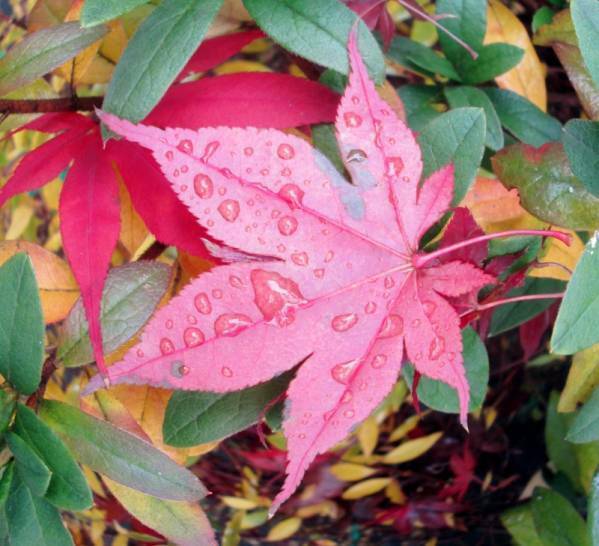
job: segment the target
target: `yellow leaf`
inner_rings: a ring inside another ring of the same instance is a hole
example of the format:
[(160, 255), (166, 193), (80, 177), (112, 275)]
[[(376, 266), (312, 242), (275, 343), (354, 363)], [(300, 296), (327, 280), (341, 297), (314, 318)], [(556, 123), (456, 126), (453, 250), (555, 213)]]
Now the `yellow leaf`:
[(301, 518), (305, 519), (317, 516), (321, 517), (326, 516), (332, 518), (336, 518), (339, 513), (339, 508), (335, 502), (329, 500), (311, 505), (303, 506), (297, 510), (296, 515)]
[(411, 416), (406, 419), (393, 431), (389, 437), (389, 442), (394, 442), (399, 440), (403, 438), (417, 426), (419, 422), (421, 417), (419, 414), (416, 414)]
[(383, 457), (382, 462), (388, 464), (397, 464), (409, 461), (417, 458), (427, 452), (439, 439), (442, 435), (442, 432), (438, 432), (416, 439), (406, 441), (388, 453)]
[(59, 199), (60, 193), (63, 186), (62, 180), (58, 177), (46, 184), (41, 188), (40, 192), (45, 205), (50, 211), (58, 211)]
[(400, 485), (396, 480), (392, 480), (386, 488), (385, 493), (387, 497), (392, 503), (401, 505), (406, 504), (407, 498), (403, 492)]
[(241, 521), (240, 530), (247, 530), (255, 528), (260, 526), (268, 521), (268, 509), (261, 509), (259, 510), (255, 510), (251, 512), (244, 513)]
[(34, 212), (32, 206), (26, 205), (18, 205), (12, 212), (10, 225), (4, 237), (7, 240), (15, 240), (22, 236), (31, 221)]
[(270, 530), (265, 539), (268, 542), (274, 542), (284, 540), (294, 535), (301, 527), (302, 519), (298, 517), (291, 517), (282, 521), (270, 529)]
[(357, 437), (362, 451), (364, 455), (369, 456), (373, 453), (378, 441), (379, 433), (379, 428), (375, 416), (371, 416), (363, 422), (359, 427), (357, 431)]
[(229, 74), (243, 72), (271, 72), (270, 68), (261, 63), (248, 60), (234, 60), (223, 63), (213, 71), (219, 75)]
[(570, 279), (571, 275), (567, 270), (573, 271), (584, 250), (584, 245), (576, 233), (572, 231), (561, 228), (559, 230), (568, 233), (571, 237), (571, 244), (567, 245), (559, 240), (552, 238), (548, 238), (545, 243), (542, 258), (539, 260), (541, 265), (542, 263), (559, 264), (568, 269), (565, 269), (557, 265), (549, 265), (541, 267), (535, 267), (529, 272), (529, 276), (553, 278), (566, 281)]
[(373, 478), (361, 482), (351, 486), (342, 494), (342, 498), (346, 500), (356, 500), (376, 493), (387, 487), (391, 481), (391, 478)]
[(36, 244), (25, 241), (2, 241), (0, 245), (0, 265), (17, 253), (24, 252), (28, 254), (32, 263), (40, 293), (42, 309), (46, 323), (52, 323), (64, 319), (77, 299), (79, 294), (78, 286), (66, 262), (54, 254)]
[(495, 79), (499, 87), (513, 91), (527, 98), (545, 112), (547, 105), (547, 94), (545, 82), (545, 70), (540, 61), (524, 26), (508, 7), (499, 0), (489, 0), (487, 31), (484, 42), (488, 44), (498, 42), (504, 42), (518, 47), (524, 50), (523, 57), (517, 66)]
[(571, 412), (576, 410), (577, 404), (586, 401), (596, 386), (599, 382), (599, 343), (589, 348), (575, 354), (569, 371), (565, 386), (560, 397), (557, 408), (559, 412)]
[(369, 477), (377, 472), (377, 470), (364, 465), (352, 463), (347, 463), (341, 462), (331, 466), (330, 471), (339, 480), (348, 482), (357, 481)]
[(128, 254), (127, 258), (130, 259), (148, 236), (148, 231), (143, 221), (133, 207), (129, 194), (120, 176), (116, 175), (119, 179), (119, 188), (121, 207), (121, 227), (119, 240)]
[(249, 499), (230, 496), (222, 496), (221, 499), (224, 504), (232, 508), (240, 510), (250, 510), (258, 507), (259, 506), (257, 502)]

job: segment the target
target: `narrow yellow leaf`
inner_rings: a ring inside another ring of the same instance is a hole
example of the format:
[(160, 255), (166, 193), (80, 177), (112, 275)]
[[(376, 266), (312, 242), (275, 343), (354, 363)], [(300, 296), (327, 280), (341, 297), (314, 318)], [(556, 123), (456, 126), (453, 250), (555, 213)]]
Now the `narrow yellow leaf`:
[(244, 498), (229, 496), (222, 496), (221, 499), (224, 504), (232, 508), (240, 510), (250, 510), (258, 507), (258, 504), (253, 500), (248, 499)]
[(417, 426), (420, 420), (420, 415), (416, 414), (409, 417), (404, 421), (393, 431), (389, 437), (389, 442), (394, 442), (399, 440), (403, 438)]
[(32, 206), (26, 205), (18, 205), (12, 212), (10, 225), (5, 235), (5, 240), (16, 240), (22, 235), (28, 226), (33, 216), (33, 210)]
[(391, 478), (372, 478), (353, 485), (346, 490), (342, 495), (342, 498), (346, 500), (356, 500), (376, 493), (386, 488), (391, 481)]
[(397, 480), (392, 480), (386, 488), (385, 493), (387, 497), (392, 503), (402, 505), (406, 503), (407, 499), (400, 486)]
[(364, 465), (342, 462), (331, 466), (330, 471), (338, 480), (350, 482), (362, 480), (369, 477), (377, 472), (377, 470)]
[(417, 458), (429, 450), (439, 439), (442, 435), (442, 432), (438, 432), (416, 439), (406, 441), (388, 453), (383, 457), (382, 462), (388, 464), (397, 464), (409, 461)]
[(241, 521), (240, 530), (248, 530), (253, 529), (260, 526), (268, 521), (268, 509), (260, 509), (250, 512), (244, 513)]
[(271, 528), (265, 539), (268, 542), (275, 542), (287, 539), (294, 535), (301, 527), (302, 519), (298, 517), (291, 517), (282, 521)]
[(364, 455), (369, 456), (373, 453), (377, 445), (379, 434), (379, 428), (375, 416), (369, 416), (359, 427), (357, 431), (357, 437), (362, 451)]
[(525, 27), (511, 10), (499, 0), (489, 0), (487, 21), (487, 31), (484, 42), (488, 44), (498, 42), (508, 43), (524, 50), (523, 57), (518, 65), (504, 74), (497, 77), (496, 81), (499, 87), (513, 91), (527, 98), (545, 112), (547, 105), (547, 92), (545, 82), (545, 71), (533, 46)]
[(579, 352), (574, 355), (565, 386), (560, 397), (557, 408), (559, 412), (571, 412), (576, 410), (578, 403), (586, 401), (594, 389), (599, 383), (599, 343), (589, 348)]

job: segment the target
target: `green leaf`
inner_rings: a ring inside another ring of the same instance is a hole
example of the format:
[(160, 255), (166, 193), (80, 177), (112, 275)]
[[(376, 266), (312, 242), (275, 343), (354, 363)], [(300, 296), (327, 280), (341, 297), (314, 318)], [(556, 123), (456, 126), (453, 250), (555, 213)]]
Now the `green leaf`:
[(591, 485), (590, 493), (588, 498), (587, 519), (587, 528), (593, 545), (599, 544), (599, 471), (594, 476)]
[(186, 447), (219, 440), (240, 431), (257, 422), (268, 403), (282, 394), (286, 390), (292, 374), (286, 373), (268, 382), (244, 390), (227, 393), (218, 393), (183, 391), (177, 391), (173, 393), (166, 410), (163, 427), (163, 436), (166, 443), (178, 447)]
[(599, 389), (595, 389), (592, 395), (577, 413), (569, 428), (566, 440), (575, 443), (584, 443), (599, 440)]
[(104, 26), (100, 26), (90, 29), (82, 29), (78, 22), (67, 22), (29, 34), (6, 54), (0, 61), (0, 97), (8, 93), (28, 84), (63, 64), (90, 45), (104, 36), (108, 29)]
[(563, 144), (569, 160), (571, 169), (574, 175), (578, 177), (585, 185), (588, 190), (596, 196), (599, 196), (599, 122), (586, 121), (582, 120), (571, 120), (565, 125), (562, 137)]
[(522, 59), (524, 51), (516, 46), (502, 43), (495, 43), (485, 46), (481, 49), (478, 58), (475, 60), (468, 56), (464, 56), (458, 68), (462, 81), (468, 84), (478, 84), (491, 80), (516, 66)]
[(198, 503), (174, 501), (161, 499), (144, 494), (105, 478), (104, 482), (111, 492), (130, 514), (179, 546), (215, 546), (214, 533), (207, 518)]
[(572, 0), (571, 5), (571, 14), (583, 59), (585, 64), (591, 75), (596, 85), (599, 85), (599, 51), (597, 48), (597, 38), (599, 35), (599, 3), (595, 0)]
[(482, 108), (485, 114), (486, 122), (486, 132), (485, 145), (491, 149), (496, 151), (500, 149), (504, 146), (504, 137), (499, 118), (491, 101), (482, 91), (474, 87), (465, 86), (459, 87), (447, 87), (444, 91), (450, 106), (453, 109), (463, 107), (477, 107)]
[[(436, 4), (436, 15), (447, 14), (453, 16), (441, 19), (439, 24), (461, 39), (478, 52), (482, 46), (486, 28), (486, 22), (487, 8), (486, 3), (479, 0), (438, 0)], [(471, 58), (468, 52), (450, 36), (439, 30), (439, 40), (444, 53), (457, 68), (465, 58)]]
[(0, 437), (4, 434), (8, 427), (10, 423), (15, 406), (15, 397), (13, 393), (9, 393), (5, 390), (0, 390)]
[(565, 498), (553, 490), (538, 488), (533, 492), (532, 505), (532, 512), (536, 530), (544, 546), (591, 546), (585, 523), (581, 516)]
[(418, 132), (422, 131), (427, 124), (440, 115), (440, 112), (434, 108), (433, 104), (440, 94), (439, 88), (433, 86), (419, 85), (408, 85), (401, 85), (397, 90), (405, 109), (409, 127), (413, 130)]
[(559, 354), (573, 354), (599, 342), (599, 330), (597, 326), (599, 319), (599, 249), (597, 249), (598, 236), (596, 232), (587, 244), (570, 280), (556, 320), (551, 341), (552, 352)]
[(423, 129), (418, 138), (422, 150), (424, 166), (423, 176), (425, 177), (452, 161), (454, 165), (455, 185), (453, 202), (454, 206), (461, 201), (473, 181), (483, 156), (486, 127), (484, 111), (480, 108), (457, 108), (435, 118)]
[[(347, 45), (349, 33), (358, 16), (338, 0), (244, 0), (244, 5), (260, 27), (277, 42), (290, 51), (318, 64), (335, 70), (348, 75), (348, 62)], [(362, 57), (370, 75), (377, 83), (381, 83), (384, 77), (384, 59), (378, 44), (364, 24), (360, 22), (358, 26), (358, 44)]]
[(140, 26), (129, 43), (118, 63), (106, 93), (103, 105), (104, 110), (135, 122), (144, 118), (160, 100), (201, 42), (212, 20), (222, 5), (223, 0), (164, 0), (147, 18)]
[(341, 174), (345, 174), (345, 166), (341, 157), (336, 137), (335, 136), (335, 130), (333, 124), (320, 124), (312, 126), (312, 134), (314, 146), (328, 159)]
[(530, 503), (512, 508), (501, 514), (500, 518), (502, 523), (506, 528), (510, 534), (513, 541), (516, 546), (544, 546), (536, 531)]
[(6, 436), (7, 443), (16, 461), (17, 470), (22, 479), (36, 496), (44, 496), (48, 488), (51, 478), (51, 472), (44, 462), (37, 454), (20, 436), (13, 432), (9, 432)]
[[(470, 387), (470, 394), (469, 411), (476, 411), (481, 407), (487, 392), (489, 377), (489, 361), (485, 346), (475, 331), (468, 327), (462, 330), (463, 356), (467, 379)], [(432, 409), (448, 413), (459, 413), (459, 406), (458, 397), (455, 389), (440, 381), (422, 376), (417, 387), (419, 401)], [(406, 363), (402, 368), (404, 377), (411, 389), (414, 376), (414, 369), (412, 365)]]
[[(489, 336), (494, 336), (512, 329), (526, 322), (547, 309), (556, 301), (555, 297), (541, 300), (522, 301), (510, 304), (506, 304), (497, 308), (493, 314), (489, 331)], [(508, 293), (506, 297), (512, 297), (525, 295), (557, 293), (563, 291), (565, 283), (556, 279), (544, 278), (526, 278), (524, 286), (516, 288)]]
[(535, 33), (544, 25), (549, 25), (552, 21), (555, 13), (549, 6), (543, 6), (536, 10), (533, 16), (531, 25), (533, 33)]
[(138, 6), (147, 3), (149, 0), (85, 0), (81, 14), (81, 23), (83, 27), (89, 27), (117, 18)]
[(506, 147), (492, 158), (493, 171), (507, 188), (517, 188), (523, 207), (539, 218), (552, 224), (576, 230), (594, 230), (599, 228), (599, 199), (591, 194), (585, 187), (583, 183), (572, 174), (567, 157), (561, 143), (548, 143), (539, 148), (518, 144)]
[(22, 404), (18, 404), (14, 426), (14, 430), (42, 460), (52, 474), (45, 496), (48, 501), (58, 507), (76, 511), (88, 508), (92, 505), (92, 495), (83, 473), (64, 444), (44, 422), (40, 420), (32, 410)]
[(8, 498), (4, 508), (8, 533), (8, 545), (13, 546), (74, 546), (73, 540), (63, 524), (57, 509), (42, 498), (36, 497), (20, 478), (18, 473), (14, 473)]
[[(172, 269), (164, 264), (145, 260), (128, 264), (111, 270), (107, 278), (103, 293), (101, 317), (104, 353), (109, 354), (133, 337), (148, 320), (169, 287)], [(94, 358), (89, 338), (89, 328), (80, 298), (72, 309), (63, 326), (58, 343), (57, 357), (66, 366), (79, 366), (93, 362)]]
[(523, 142), (535, 146), (540, 146), (550, 141), (558, 141), (561, 137), (561, 124), (554, 118), (544, 112), (527, 99), (511, 91), (494, 88), (482, 88), (493, 104), (502, 124), (510, 133)]
[(431, 48), (425, 45), (405, 37), (398, 36), (393, 39), (388, 50), (386, 51), (386, 55), (401, 66), (416, 72), (431, 76), (437, 74), (456, 81), (460, 81), (460, 77), (451, 63), (451, 62), (437, 53)]
[(173, 500), (194, 501), (205, 495), (205, 489), (199, 481), (191, 472), (175, 463), (166, 455), (147, 442), (108, 423), (84, 413), (76, 408), (60, 402), (45, 400), (41, 407), (41, 416), (64, 441), (80, 462), (122, 484), (153, 496)]
[(37, 284), (30, 259), (25, 253), (19, 253), (0, 266), (0, 374), (20, 392), (28, 395), (36, 390), (40, 381), (43, 357), (44, 325)]

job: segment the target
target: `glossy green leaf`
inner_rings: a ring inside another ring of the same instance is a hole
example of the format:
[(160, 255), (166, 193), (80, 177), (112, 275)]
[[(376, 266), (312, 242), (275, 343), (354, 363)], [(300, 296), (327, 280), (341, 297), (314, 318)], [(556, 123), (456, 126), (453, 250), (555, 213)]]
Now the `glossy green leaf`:
[(166, 410), (163, 427), (163, 436), (166, 443), (178, 447), (186, 447), (219, 440), (240, 431), (257, 422), (268, 403), (282, 394), (286, 389), (292, 374), (286, 373), (268, 382), (244, 390), (227, 393), (218, 393), (183, 391), (177, 391), (173, 393)]
[(574, 419), (570, 425), (566, 439), (571, 442), (576, 443), (584, 443), (599, 440), (599, 389), (595, 389), (592, 395), (577, 413)]
[(561, 124), (554, 118), (544, 112), (527, 99), (511, 91), (495, 88), (482, 88), (493, 104), (502, 124), (510, 133), (523, 142), (535, 146), (540, 146), (547, 142), (561, 140)]
[(485, 114), (486, 122), (486, 130), (485, 145), (491, 149), (496, 151), (502, 148), (504, 144), (504, 138), (501, 123), (493, 105), (487, 95), (477, 88), (469, 86), (462, 86), (458, 87), (447, 87), (444, 91), (450, 106), (453, 109), (463, 107), (475, 107), (482, 108)]
[(44, 325), (37, 284), (30, 259), (25, 253), (19, 253), (0, 266), (0, 374), (22, 394), (32, 394), (40, 382), (43, 357)]
[(74, 546), (73, 540), (63, 524), (57, 509), (42, 498), (36, 497), (20, 478), (18, 473), (14, 473), (9, 494), (4, 508), (8, 537), (7, 545), (14, 546)]
[(460, 63), (458, 69), (463, 83), (470, 84), (477, 84), (489, 81), (515, 67), (522, 59), (524, 51), (516, 46), (500, 43), (494, 43), (485, 46), (480, 49), (478, 58), (474, 61), (470, 56), (465, 56)]
[(483, 110), (479, 108), (457, 108), (435, 118), (423, 129), (418, 138), (422, 150), (424, 166), (423, 176), (425, 177), (452, 161), (454, 165), (455, 185), (453, 203), (457, 204), (461, 201), (474, 179), (483, 155), (486, 130), (485, 115)]
[(531, 25), (533, 33), (535, 33), (544, 25), (552, 24), (551, 23), (555, 14), (555, 13), (549, 6), (543, 6), (536, 10), (533, 16)]
[[(173, 270), (165, 264), (143, 260), (112, 269), (109, 273), (104, 288), (101, 314), (104, 354), (111, 353), (134, 336), (151, 316), (168, 288)], [(69, 314), (64, 324), (58, 344), (57, 358), (66, 366), (79, 366), (93, 362), (94, 358), (89, 338), (89, 328), (81, 300), (79, 299)]]
[[(348, 74), (348, 62), (347, 45), (349, 33), (352, 28), (357, 16), (338, 0), (250, 0), (244, 0), (244, 5), (257, 23), (268, 35), (288, 50), (325, 67), (331, 68), (344, 74)], [(358, 45), (365, 64), (370, 74), (378, 84), (382, 82), (384, 75), (384, 61), (382, 53), (376, 41), (363, 23), (358, 25)]]
[(512, 508), (501, 514), (501, 521), (510, 534), (513, 541), (516, 546), (544, 546), (536, 531), (530, 503)]
[[(489, 361), (485, 346), (475, 331), (468, 327), (462, 330), (463, 356), (466, 375), (470, 389), (470, 396), (469, 411), (476, 411), (481, 407), (487, 392), (489, 377)], [(417, 387), (419, 401), (432, 409), (448, 413), (459, 413), (459, 404), (456, 390), (442, 382), (422, 376)], [(414, 374), (413, 365), (405, 363), (402, 369), (404, 377), (410, 389), (413, 382)]]
[(421, 85), (408, 85), (401, 85), (397, 90), (400, 97), (403, 103), (409, 127), (413, 130), (419, 132), (423, 130), (426, 125), (441, 114), (433, 105), (440, 94), (439, 88), (433, 86)]
[(7, 443), (16, 461), (17, 470), (22, 479), (36, 496), (44, 496), (48, 488), (51, 478), (51, 471), (37, 454), (32, 447), (27, 444), (20, 436), (13, 432), (9, 432), (6, 436)]
[(0, 390), (0, 437), (7, 429), (10, 423), (15, 406), (15, 396), (5, 390)]
[(14, 426), (14, 431), (20, 436), (45, 464), (52, 474), (45, 496), (48, 501), (61, 508), (72, 510), (82, 510), (90, 507), (92, 503), (92, 495), (84, 475), (69, 451), (62, 442), (46, 424), (38, 418), (32, 410), (22, 404), (18, 404)]
[(599, 470), (594, 476), (591, 485), (591, 487), (588, 499), (587, 516), (587, 528), (593, 545), (599, 544)]
[(580, 49), (586, 66), (590, 73), (596, 85), (599, 85), (599, 51), (597, 47), (597, 38), (599, 35), (599, 3), (595, 0), (572, 0), (571, 5), (571, 14), (579, 44)]
[(106, 93), (103, 105), (104, 110), (135, 122), (142, 120), (160, 100), (201, 42), (210, 24), (224, 0), (164, 0), (146, 19), (139, 27), (127, 46), (117, 65)]
[[(486, 3), (479, 0), (437, 0), (436, 5), (436, 13), (451, 15), (440, 20), (439, 24), (461, 39), (478, 52), (482, 46), (486, 28), (486, 22), (487, 8)], [(439, 30), (439, 40), (444, 53), (457, 68), (466, 57), (470, 57), (468, 52), (450, 36)]]
[(599, 342), (599, 298), (599, 259), (598, 236), (596, 232), (587, 244), (570, 280), (556, 320), (551, 341), (552, 352), (559, 354), (573, 354)]
[(162, 499), (150, 496), (105, 478), (104, 482), (111, 492), (130, 514), (171, 541), (178, 546), (217, 546), (214, 537), (214, 533), (208, 520), (198, 503), (175, 501)]
[(571, 504), (560, 494), (550, 489), (538, 488), (533, 492), (532, 505), (532, 512), (536, 530), (544, 546), (591, 546), (590, 538), (588, 534), (584, 520)]
[(166, 455), (148, 443), (129, 433), (122, 431), (109, 423), (88, 415), (74, 407), (60, 402), (45, 400), (41, 407), (41, 416), (64, 441), (80, 462), (122, 484), (153, 496), (173, 500), (194, 501), (205, 495), (205, 489), (199, 481), (191, 472), (175, 463)]
[(29, 34), (6, 54), (0, 61), (0, 97), (33, 81), (63, 64), (106, 34), (108, 28), (100, 26), (89, 29), (83, 29), (78, 22), (67, 22)]
[(563, 144), (569, 160), (571, 169), (574, 175), (578, 177), (585, 185), (588, 190), (596, 196), (599, 196), (599, 122), (579, 120), (571, 120), (565, 125), (562, 138)]
[(314, 146), (327, 157), (339, 172), (343, 174), (345, 173), (345, 166), (341, 157), (339, 148), (335, 134), (335, 130), (332, 124), (319, 124), (312, 127), (312, 135)]
[(585, 188), (584, 184), (573, 175), (561, 143), (548, 143), (539, 148), (521, 144), (508, 146), (494, 156), (492, 160), (494, 172), (507, 188), (517, 188), (523, 207), (539, 218), (555, 225), (577, 230), (594, 230), (599, 228), (599, 198), (595, 197)]
[(435, 52), (432, 48), (408, 38), (398, 36), (393, 39), (388, 50), (386, 51), (386, 55), (398, 64), (410, 70), (427, 75), (433, 75), (437, 74), (456, 81), (460, 81), (460, 77), (449, 60)]
[[(489, 336), (494, 336), (514, 328), (528, 321), (551, 306), (557, 300), (554, 298), (525, 301), (502, 305), (494, 311), (489, 332)], [(527, 295), (559, 293), (563, 291), (566, 283), (555, 279), (545, 278), (527, 278), (523, 286), (515, 289), (509, 292), (506, 297), (513, 297)]]
[(148, 2), (148, 0), (85, 0), (81, 14), (81, 23), (83, 27), (89, 27), (117, 18), (138, 6)]

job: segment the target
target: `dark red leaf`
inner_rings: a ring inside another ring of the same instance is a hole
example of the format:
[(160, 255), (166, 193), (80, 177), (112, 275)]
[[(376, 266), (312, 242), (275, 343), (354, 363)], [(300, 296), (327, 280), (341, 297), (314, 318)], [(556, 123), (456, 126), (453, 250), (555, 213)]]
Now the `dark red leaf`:
[(220, 126), (285, 128), (334, 121), (340, 96), (317, 82), (284, 74), (268, 73), (237, 73), (215, 77), (208, 77), (192, 82), (173, 86), (149, 115), (145, 122), (161, 127), (172, 126), (195, 129), (208, 126)]
[[(454, 215), (448, 225), (439, 248), (444, 248), (449, 246), (485, 234), (482, 230), (476, 223), (468, 209), (461, 207), (455, 209)], [(480, 266), (487, 255), (488, 247), (488, 242), (483, 242), (458, 249), (444, 256), (442, 261), (447, 262), (456, 260), (469, 262)]]
[(524, 356), (525, 360), (529, 360), (538, 349), (544, 334), (549, 327), (553, 324), (559, 308), (559, 303), (557, 302), (532, 319), (526, 322), (520, 326), (519, 331), (520, 343), (524, 352)]

